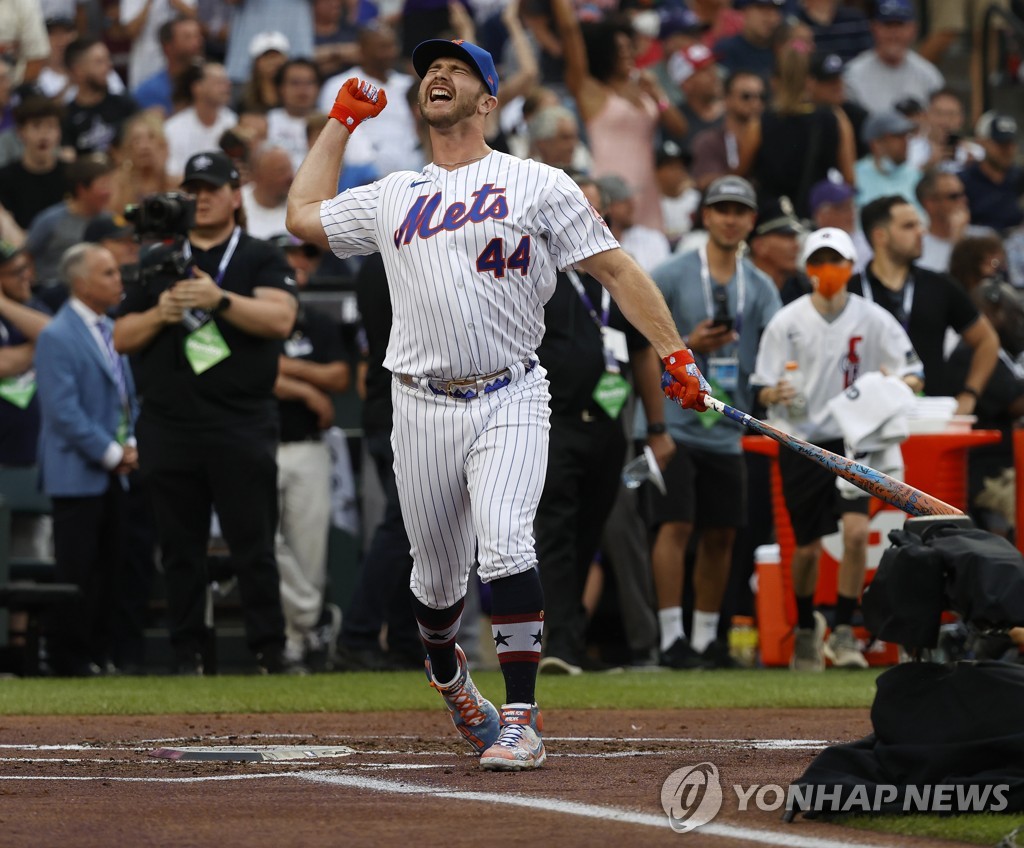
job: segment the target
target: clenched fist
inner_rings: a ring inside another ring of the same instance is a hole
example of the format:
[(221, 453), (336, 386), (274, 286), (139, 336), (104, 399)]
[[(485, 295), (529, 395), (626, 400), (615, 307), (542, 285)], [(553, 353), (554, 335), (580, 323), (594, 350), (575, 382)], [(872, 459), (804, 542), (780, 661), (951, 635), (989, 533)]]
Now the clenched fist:
[(339, 121), (352, 133), (364, 121), (377, 116), (388, 104), (385, 91), (367, 82), (354, 77), (347, 80), (339, 90), (329, 116)]
[(707, 408), (704, 402), (704, 395), (710, 395), (712, 390), (695, 363), (691, 352), (685, 349), (672, 353), (662, 359), (667, 371), (662, 380), (662, 386), (666, 396), (680, 403), (685, 408), (691, 408), (703, 413)]

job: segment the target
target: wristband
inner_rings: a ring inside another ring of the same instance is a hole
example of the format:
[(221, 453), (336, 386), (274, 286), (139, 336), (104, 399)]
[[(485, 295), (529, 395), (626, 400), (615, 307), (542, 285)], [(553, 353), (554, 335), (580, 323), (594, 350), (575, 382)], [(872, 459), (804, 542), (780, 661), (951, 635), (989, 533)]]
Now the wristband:
[(667, 426), (665, 422), (659, 422), (655, 423), (648, 423), (647, 428), (647, 433), (648, 437), (655, 435), (661, 435), (667, 433)]
[(980, 399), (980, 393), (972, 387), (964, 386), (959, 393), (964, 394), (968, 394), (972, 396), (976, 401)]

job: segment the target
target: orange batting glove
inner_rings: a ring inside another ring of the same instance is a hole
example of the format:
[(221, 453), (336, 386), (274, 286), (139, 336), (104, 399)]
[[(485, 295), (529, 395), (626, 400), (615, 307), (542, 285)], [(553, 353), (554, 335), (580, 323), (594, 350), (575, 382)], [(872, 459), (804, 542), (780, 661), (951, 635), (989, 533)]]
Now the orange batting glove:
[(375, 117), (388, 105), (385, 91), (367, 82), (353, 77), (347, 80), (339, 90), (329, 116), (336, 119), (352, 133), (364, 121)]
[(695, 363), (691, 352), (687, 348), (670, 354), (662, 359), (666, 369), (666, 376), (672, 379), (662, 379), (662, 386), (666, 396), (678, 402), (685, 408), (691, 408), (703, 413), (707, 408), (703, 399), (712, 390)]

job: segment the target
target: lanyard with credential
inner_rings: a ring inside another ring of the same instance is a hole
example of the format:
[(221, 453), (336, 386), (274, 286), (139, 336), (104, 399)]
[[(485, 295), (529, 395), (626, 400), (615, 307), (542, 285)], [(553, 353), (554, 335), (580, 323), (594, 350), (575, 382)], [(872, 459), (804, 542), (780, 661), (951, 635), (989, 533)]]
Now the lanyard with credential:
[[(700, 248), (698, 252), (701, 265), (701, 278), (706, 309), (708, 317), (713, 320), (715, 316), (715, 311), (706, 245)], [(736, 259), (737, 301), (737, 311), (734, 321), (734, 328), (737, 333), (741, 332), (743, 314), (745, 302), (745, 278), (742, 257), (737, 254)]]
[[(223, 256), (219, 264), (217, 274), (213, 281), (220, 287), (222, 284), (226, 271), (236, 249), (241, 235), (241, 228), (236, 226), (233, 231), (227, 247)], [(182, 249), (182, 253), (186, 260), (190, 260), (192, 255), (191, 244), (186, 240)]]
[[(909, 276), (903, 290), (902, 312), (902, 316), (896, 316), (903, 327), (905, 331), (909, 332), (909, 326), (915, 291), (915, 282), (913, 276)], [(866, 273), (863, 277), (861, 288), (863, 297), (870, 302), (874, 302), (873, 291), (873, 285), (871, 280)]]
[(610, 292), (602, 286), (601, 305), (601, 314), (598, 314), (577, 273), (572, 269), (567, 269), (566, 274), (595, 324), (600, 330), (608, 325), (610, 310)]

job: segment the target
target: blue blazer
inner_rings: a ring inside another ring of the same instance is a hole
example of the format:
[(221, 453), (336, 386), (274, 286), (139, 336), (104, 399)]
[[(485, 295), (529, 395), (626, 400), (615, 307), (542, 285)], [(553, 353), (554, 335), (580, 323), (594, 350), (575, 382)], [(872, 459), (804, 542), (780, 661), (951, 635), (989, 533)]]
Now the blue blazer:
[[(77, 497), (103, 494), (110, 484), (109, 471), (103, 467), (102, 459), (110, 443), (115, 440), (122, 413), (116, 378), (108, 358), (100, 349), (91, 331), (69, 303), (65, 303), (37, 340), (35, 354), (38, 393), (42, 420), (38, 455), (43, 491), (50, 496)], [(133, 381), (127, 357), (121, 356), (129, 402), (129, 435), (133, 434), (138, 411)]]

